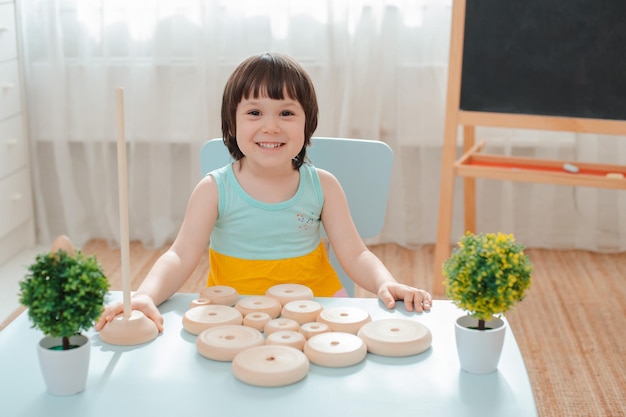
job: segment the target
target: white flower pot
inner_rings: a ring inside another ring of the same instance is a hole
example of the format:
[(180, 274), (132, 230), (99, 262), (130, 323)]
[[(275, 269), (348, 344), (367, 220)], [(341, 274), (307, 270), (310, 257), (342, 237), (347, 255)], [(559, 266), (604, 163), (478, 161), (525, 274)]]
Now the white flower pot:
[(90, 348), (89, 338), (82, 335), (70, 336), (70, 344), (79, 346), (68, 350), (55, 350), (50, 348), (62, 345), (61, 338), (55, 338), (47, 336), (41, 339), (37, 347), (38, 355), (40, 366), (48, 392), (54, 395), (64, 396), (76, 394), (84, 390), (86, 385), (89, 362)]
[(492, 320), (485, 322), (487, 330), (477, 330), (478, 323), (478, 319), (468, 316), (463, 316), (456, 320), (455, 331), (457, 348), (461, 369), (469, 373), (478, 374), (483, 374), (496, 371), (503, 345), (505, 335), (506, 325), (504, 321), (493, 316)]

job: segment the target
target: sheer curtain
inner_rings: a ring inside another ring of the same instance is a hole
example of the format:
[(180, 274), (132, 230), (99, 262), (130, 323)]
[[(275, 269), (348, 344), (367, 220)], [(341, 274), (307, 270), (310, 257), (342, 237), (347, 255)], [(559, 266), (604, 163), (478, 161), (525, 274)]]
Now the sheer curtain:
[[(451, 6), (451, 0), (257, 0), (253, 1), (209, 0), (34, 0), (19, 3), (28, 116), (39, 242), (45, 244), (60, 233), (69, 234), (78, 246), (92, 238), (104, 238), (115, 244), (119, 239), (119, 216), (117, 205), (116, 127), (114, 101), (115, 87), (123, 87), (125, 95), (131, 238), (157, 248), (173, 239), (183, 218), (188, 197), (200, 177), (198, 154), (203, 141), (220, 135), (220, 101), (224, 83), (237, 64), (250, 55), (274, 50), (292, 55), (309, 71), (317, 90), (320, 106), (320, 122), (316, 135), (385, 140), (395, 151), (395, 162), (386, 227), (375, 242), (393, 242), (410, 246), (435, 242)], [(626, 198), (623, 192), (495, 182), (478, 182), (479, 229), (513, 232), (528, 246), (575, 247), (602, 250), (626, 250)], [(624, 138), (602, 138), (602, 147), (593, 136), (486, 129), (478, 135), (494, 139), (490, 151), (625, 164), (626, 146)], [(460, 188), (456, 196), (453, 240), (462, 234)]]

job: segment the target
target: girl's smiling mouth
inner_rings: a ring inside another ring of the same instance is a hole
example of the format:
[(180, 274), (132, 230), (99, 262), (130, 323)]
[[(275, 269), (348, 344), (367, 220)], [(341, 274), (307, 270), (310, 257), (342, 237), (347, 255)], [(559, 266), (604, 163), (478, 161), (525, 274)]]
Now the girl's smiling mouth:
[(274, 149), (283, 146), (283, 143), (265, 142), (261, 142), (257, 143), (258, 146), (265, 149)]

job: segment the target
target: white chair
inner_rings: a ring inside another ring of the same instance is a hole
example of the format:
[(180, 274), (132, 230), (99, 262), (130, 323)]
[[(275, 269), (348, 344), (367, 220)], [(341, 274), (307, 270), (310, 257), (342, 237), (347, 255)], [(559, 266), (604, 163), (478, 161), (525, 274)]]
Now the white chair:
[[(361, 238), (373, 237), (380, 232), (384, 223), (393, 159), (392, 149), (382, 141), (354, 139), (321, 137), (312, 137), (311, 145), (307, 150), (307, 157), (316, 167), (324, 169), (334, 174), (340, 182), (345, 192), (354, 222)], [(206, 142), (201, 149), (200, 158), (202, 174), (205, 175), (214, 169), (227, 165), (233, 160), (220, 137)], [(354, 297), (354, 283), (346, 274), (341, 267), (331, 247), (330, 252), (330, 260), (348, 294)]]

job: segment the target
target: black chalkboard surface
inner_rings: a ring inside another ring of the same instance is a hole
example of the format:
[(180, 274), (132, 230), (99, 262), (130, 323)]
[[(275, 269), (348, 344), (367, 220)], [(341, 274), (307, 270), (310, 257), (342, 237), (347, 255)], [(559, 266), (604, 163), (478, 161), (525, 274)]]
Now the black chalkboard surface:
[(460, 109), (473, 111), (622, 120), (626, 120), (626, 0), (467, 0), (466, 10)]

